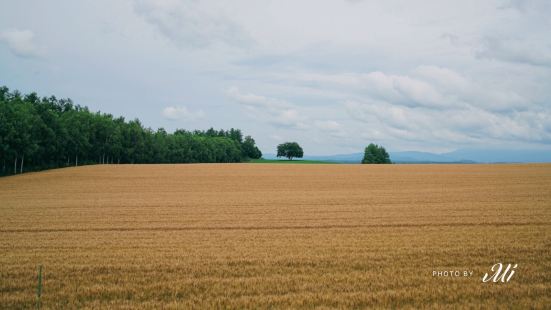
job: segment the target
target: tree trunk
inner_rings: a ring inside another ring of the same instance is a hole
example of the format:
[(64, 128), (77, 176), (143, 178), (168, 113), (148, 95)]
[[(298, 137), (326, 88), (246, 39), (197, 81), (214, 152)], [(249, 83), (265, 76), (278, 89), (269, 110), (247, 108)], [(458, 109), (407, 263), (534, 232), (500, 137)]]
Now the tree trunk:
[(14, 174), (17, 174), (17, 156), (15, 157), (14, 168)]
[(23, 173), (24, 157), (24, 156), (23, 154), (21, 161), (20, 173)]
[(76, 155), (75, 158), (75, 166), (78, 166), (78, 155)]
[(70, 164), (70, 157), (71, 156), (67, 155), (67, 161), (66, 166), (69, 166)]

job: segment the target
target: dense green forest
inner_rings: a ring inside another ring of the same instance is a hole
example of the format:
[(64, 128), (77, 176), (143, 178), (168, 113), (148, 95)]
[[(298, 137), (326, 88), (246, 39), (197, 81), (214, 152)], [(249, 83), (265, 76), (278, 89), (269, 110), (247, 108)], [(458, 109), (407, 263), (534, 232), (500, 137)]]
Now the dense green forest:
[(76, 105), (69, 99), (58, 99), (54, 96), (41, 98), (35, 93), (23, 95), (16, 91), (11, 91), (6, 87), (0, 87), (0, 174), (5, 175), (61, 167), (90, 164), (155, 163), (184, 163), (239, 162), (262, 157), (260, 150), (256, 147), (254, 139), (249, 136), (244, 137), (240, 129), (195, 131), (177, 130), (171, 134), (161, 128), (155, 131), (142, 125), (139, 120), (126, 121), (123, 117), (114, 117), (109, 114), (89, 111), (87, 107)]

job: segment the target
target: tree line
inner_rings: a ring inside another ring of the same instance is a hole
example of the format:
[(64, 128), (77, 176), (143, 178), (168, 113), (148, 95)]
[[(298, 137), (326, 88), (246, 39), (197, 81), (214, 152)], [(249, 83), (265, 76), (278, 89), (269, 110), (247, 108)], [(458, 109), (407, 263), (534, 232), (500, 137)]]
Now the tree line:
[(87, 108), (75, 104), (69, 99), (58, 99), (54, 96), (41, 98), (35, 93), (24, 95), (17, 91), (11, 91), (5, 86), (0, 88), (0, 163), (1, 167), (0, 174), (6, 175), (53, 168), (91, 164), (148, 163), (228, 163), (245, 161), (252, 158), (260, 158), (262, 154), (252, 137), (243, 135), (239, 129), (221, 130), (214, 129), (189, 131), (180, 129), (168, 134), (162, 127), (155, 131), (142, 125), (138, 119), (127, 121), (122, 117), (115, 117), (111, 114), (92, 112)]

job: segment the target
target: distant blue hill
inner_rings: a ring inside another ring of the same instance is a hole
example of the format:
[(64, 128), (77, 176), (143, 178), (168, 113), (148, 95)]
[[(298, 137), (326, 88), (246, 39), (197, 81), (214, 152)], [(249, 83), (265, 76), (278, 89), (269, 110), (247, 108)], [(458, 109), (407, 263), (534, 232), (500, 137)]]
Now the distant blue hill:
[(444, 155), (461, 159), (467, 159), (482, 163), (516, 162), (521, 163), (536, 162), (551, 162), (551, 150), (501, 150), (467, 149), (460, 149), (455, 151), (444, 154)]
[[(461, 149), (454, 151), (440, 154), (436, 153), (413, 151), (389, 152), (391, 160), (396, 163), (508, 163), (551, 162), (551, 150), (501, 150), (495, 149), (491, 150), (475, 149)], [(354, 153), (350, 154), (327, 155), (311, 156), (306, 156), (302, 159), (327, 161), (345, 163), (360, 163), (363, 157), (363, 153)], [(277, 158), (275, 154), (266, 154), (262, 157), (266, 159), (273, 159)]]
[(472, 159), (465, 157), (458, 157), (448, 153), (440, 154), (426, 152), (412, 151), (405, 151), (403, 152), (390, 152), (391, 160), (398, 163), (472, 163), (476, 161)]

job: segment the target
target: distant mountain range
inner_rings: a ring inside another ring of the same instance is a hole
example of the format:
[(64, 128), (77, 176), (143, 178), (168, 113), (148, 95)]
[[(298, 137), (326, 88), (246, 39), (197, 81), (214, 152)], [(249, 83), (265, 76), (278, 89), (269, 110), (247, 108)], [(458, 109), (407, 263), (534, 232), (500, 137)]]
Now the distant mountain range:
[[(491, 150), (473, 149), (461, 149), (442, 154), (434, 153), (413, 151), (389, 152), (391, 160), (396, 163), (518, 163), (541, 162), (551, 162), (551, 150), (499, 150), (495, 149)], [(337, 162), (344, 163), (360, 163), (363, 157), (363, 153), (354, 153), (350, 154), (327, 155), (313, 156), (306, 156), (302, 159), (309, 160), (316, 160)], [(266, 154), (262, 157), (266, 159), (273, 159), (277, 158), (275, 154)]]

